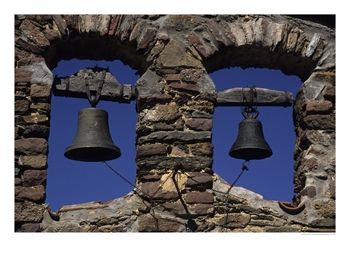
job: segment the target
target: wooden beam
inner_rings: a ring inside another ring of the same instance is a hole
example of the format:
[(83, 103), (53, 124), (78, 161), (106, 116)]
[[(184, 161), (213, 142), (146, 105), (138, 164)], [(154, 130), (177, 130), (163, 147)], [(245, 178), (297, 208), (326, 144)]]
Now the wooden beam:
[[(63, 78), (56, 78), (53, 87), (53, 94), (57, 96), (63, 96), (83, 98), (87, 99), (86, 88), (86, 82), (91, 91), (95, 90), (99, 83), (100, 79), (98, 75), (101, 72), (93, 72), (89, 69), (82, 69), (76, 74), (69, 77)], [(109, 101), (115, 101), (125, 103), (129, 103), (130, 101), (135, 99), (135, 92), (134, 88), (130, 85), (120, 84), (114, 77), (114, 76), (107, 72), (104, 80), (101, 92), (100, 100)]]
[[(285, 107), (292, 106), (294, 101), (292, 93), (284, 91), (273, 90), (259, 87), (254, 87), (255, 91), (254, 91), (256, 95), (253, 100), (253, 106), (280, 106)], [(249, 105), (251, 94), (251, 88), (236, 87), (217, 93), (216, 106), (245, 106)]]

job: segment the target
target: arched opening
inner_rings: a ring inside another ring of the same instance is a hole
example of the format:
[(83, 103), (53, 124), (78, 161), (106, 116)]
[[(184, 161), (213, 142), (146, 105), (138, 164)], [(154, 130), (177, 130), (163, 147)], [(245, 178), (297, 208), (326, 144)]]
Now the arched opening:
[[(263, 195), (265, 199), (291, 201), (293, 197), (293, 168), (294, 162), (293, 158), (295, 139), (295, 135), (292, 114), (292, 108), (270, 107), (258, 107), (260, 114), (258, 119), (262, 122), (265, 138), (274, 153), (269, 159), (251, 161), (249, 165), (249, 171), (241, 177), (236, 185), (249, 189)], [(228, 153), (237, 136), (239, 122), (243, 120), (240, 107), (216, 107), (213, 119), (213, 134), (214, 156), (213, 168), (216, 173), (221, 176), (230, 183), (238, 176), (243, 161), (231, 158)], [(273, 70), (264, 68), (260, 69), (253, 68), (243, 69), (238, 67), (227, 69), (222, 69), (215, 72), (210, 75), (215, 84), (217, 91), (221, 91), (235, 87), (242, 87), (257, 86), (272, 89), (292, 92), (294, 97), (302, 83), (299, 77), (293, 76), (288, 76), (277, 70)]]
[[(47, 196), (46, 201), (54, 211), (55, 210), (66, 204), (73, 204), (92, 201), (104, 201), (113, 199), (122, 196), (131, 191), (131, 187), (123, 182), (120, 178), (116, 176), (102, 163), (94, 163), (74, 161), (65, 158), (63, 154), (66, 147), (71, 144), (77, 127), (78, 112), (82, 109), (90, 106), (87, 98), (83, 99), (53, 96), (51, 100), (51, 116), (49, 146), (48, 171), (47, 188), (46, 192)], [(136, 176), (135, 153), (135, 138), (136, 114), (135, 103), (125, 104), (113, 102), (100, 101), (97, 107), (106, 110), (109, 115), (109, 124), (110, 130), (114, 143), (118, 145), (122, 153), (121, 157), (109, 162), (116, 169), (133, 182)], [(97, 66), (106, 68), (109, 67), (109, 70), (120, 83), (131, 84), (135, 84), (137, 77), (136, 72), (118, 60), (113, 61), (95, 60), (83, 60), (74, 59), (70, 60), (61, 60), (52, 72), (59, 77), (69, 76), (84, 68)]]

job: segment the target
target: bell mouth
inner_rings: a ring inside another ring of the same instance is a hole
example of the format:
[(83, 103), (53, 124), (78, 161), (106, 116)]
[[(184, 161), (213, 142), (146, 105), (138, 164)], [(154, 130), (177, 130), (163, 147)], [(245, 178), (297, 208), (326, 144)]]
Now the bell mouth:
[(231, 150), (229, 153), (230, 156), (237, 159), (250, 160), (259, 160), (270, 157), (272, 155), (272, 151), (271, 149), (251, 148), (245, 148), (243, 149), (239, 149)]
[(67, 147), (64, 154), (68, 159), (79, 161), (90, 162), (99, 162), (112, 160), (117, 158), (121, 156), (121, 153), (119, 148), (113, 145), (106, 146), (102, 147), (90, 146), (83, 146), (85, 147), (71, 145), (71, 146)]

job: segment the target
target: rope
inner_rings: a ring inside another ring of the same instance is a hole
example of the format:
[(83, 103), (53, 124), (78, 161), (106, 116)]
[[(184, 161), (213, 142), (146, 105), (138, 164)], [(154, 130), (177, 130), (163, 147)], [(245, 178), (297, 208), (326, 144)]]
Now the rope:
[(223, 225), (226, 225), (228, 221), (228, 212), (229, 214), (228, 203), (229, 193), (232, 188), (238, 181), (243, 174), (244, 172), (249, 170), (247, 165), (249, 164), (249, 160), (245, 160), (242, 164), (241, 168), (241, 172), (240, 173), (236, 178), (231, 184), (229, 188), (226, 193), (225, 205), (226, 209), (226, 213), (225, 224)]
[[(152, 198), (131, 182), (125, 177), (112, 167), (106, 162), (104, 161), (102, 162), (114, 173), (121, 178), (121, 179), (132, 187), (134, 192), (140, 197), (143, 199), (142, 194), (146, 196), (147, 198), (151, 200)], [(141, 193), (141, 194), (137, 192), (138, 191), (142, 192)]]
[[(150, 204), (151, 212), (153, 211), (153, 214), (151, 214), (154, 218), (157, 224), (158, 223), (158, 219), (157, 219), (153, 209), (151, 208), (154, 207), (154, 201), (152, 201), (152, 197), (146, 193), (136, 186), (106, 162), (104, 160), (103, 162), (112, 172), (118, 176), (125, 182), (134, 188), (133, 190), (142, 200), (145, 204), (142, 194), (143, 195), (147, 197)], [(187, 231), (194, 231), (198, 227), (195, 222), (191, 217), (191, 215), (183, 199), (182, 199), (180, 190), (177, 183), (176, 183), (174, 175), (177, 173), (177, 169), (173, 174), (172, 178), (177, 191), (180, 197), (180, 200), (184, 207), (185, 211), (189, 217), (188, 222), (186, 226)], [(160, 185), (160, 186), (158, 190), (155, 193), (159, 190), (164, 183), (168, 180), (170, 176)], [(158, 228), (158, 224), (157, 225), (157, 229)]]

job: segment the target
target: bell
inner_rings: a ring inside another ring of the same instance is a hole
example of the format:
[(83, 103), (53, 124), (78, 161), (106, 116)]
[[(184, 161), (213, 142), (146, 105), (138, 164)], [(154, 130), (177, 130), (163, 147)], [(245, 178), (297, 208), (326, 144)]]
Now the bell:
[(117, 158), (121, 155), (120, 149), (113, 143), (109, 130), (108, 119), (108, 113), (104, 110), (92, 107), (81, 110), (78, 115), (78, 126), (76, 134), (73, 141), (73, 144), (67, 147), (64, 154), (68, 159), (74, 160), (91, 162), (95, 162), (111, 160)]
[(232, 146), (229, 155), (234, 158), (242, 159), (247, 160), (257, 160), (267, 158), (272, 155), (272, 151), (267, 143), (264, 138), (263, 132), (262, 125), (260, 121), (254, 118), (247, 118), (240, 122), (239, 127), (239, 131), (238, 136), (235, 142)]

